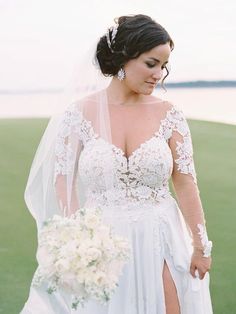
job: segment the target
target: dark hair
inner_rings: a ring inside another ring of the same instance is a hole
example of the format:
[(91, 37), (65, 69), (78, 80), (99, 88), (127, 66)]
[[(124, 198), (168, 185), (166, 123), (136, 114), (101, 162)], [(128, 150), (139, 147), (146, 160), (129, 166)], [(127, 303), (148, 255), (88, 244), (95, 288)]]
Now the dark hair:
[[(159, 45), (169, 43), (172, 51), (174, 47), (174, 43), (167, 31), (163, 27), (148, 16), (139, 14), (138, 15), (128, 16), (121, 16), (115, 21), (118, 25), (117, 33), (114, 40), (112, 40), (112, 29), (109, 30), (109, 36), (112, 45), (109, 48), (106, 35), (102, 36), (97, 44), (96, 57), (102, 73), (106, 76), (113, 76), (117, 74), (121, 67), (125, 65), (125, 63), (132, 59), (139, 57), (142, 53), (146, 52)], [(162, 83), (163, 85), (164, 80), (170, 72), (166, 66), (167, 75), (163, 78)]]

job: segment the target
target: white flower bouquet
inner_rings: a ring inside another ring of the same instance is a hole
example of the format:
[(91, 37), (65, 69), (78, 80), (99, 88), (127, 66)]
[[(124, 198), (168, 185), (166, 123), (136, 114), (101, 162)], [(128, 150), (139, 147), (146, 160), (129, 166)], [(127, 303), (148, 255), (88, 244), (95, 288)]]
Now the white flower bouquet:
[(47, 282), (48, 293), (52, 293), (59, 288), (73, 295), (72, 308), (76, 309), (79, 304), (83, 306), (88, 299), (92, 298), (104, 304), (108, 301), (118, 285), (118, 279), (125, 263), (128, 259), (130, 255), (130, 249), (127, 239), (114, 234), (111, 227), (102, 223), (101, 216), (101, 211), (98, 209), (89, 209), (81, 208), (72, 217), (63, 217), (56, 215), (46, 222), (39, 235), (39, 243), (37, 255), (39, 266), (35, 274), (33, 281), (33, 285), (40, 286), (43, 282)]

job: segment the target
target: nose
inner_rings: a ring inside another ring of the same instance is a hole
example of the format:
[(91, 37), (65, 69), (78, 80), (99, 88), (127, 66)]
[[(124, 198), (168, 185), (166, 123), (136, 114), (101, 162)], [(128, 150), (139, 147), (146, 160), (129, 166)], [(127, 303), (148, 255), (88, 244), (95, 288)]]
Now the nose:
[(159, 68), (160, 69), (156, 69), (153, 74), (153, 78), (156, 80), (160, 80), (162, 77), (163, 73), (163, 69)]

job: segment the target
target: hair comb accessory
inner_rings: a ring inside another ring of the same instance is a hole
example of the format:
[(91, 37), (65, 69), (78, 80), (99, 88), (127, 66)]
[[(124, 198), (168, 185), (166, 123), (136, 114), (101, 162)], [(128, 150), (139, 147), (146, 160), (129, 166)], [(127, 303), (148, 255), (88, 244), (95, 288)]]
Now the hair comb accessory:
[[(108, 46), (112, 53), (114, 52), (114, 51), (111, 46), (112, 46), (112, 44), (115, 40), (116, 35), (118, 30), (118, 26), (119, 26), (117, 23), (116, 25), (109, 28), (106, 34), (106, 37)], [(110, 32), (111, 34), (111, 39), (110, 36)]]

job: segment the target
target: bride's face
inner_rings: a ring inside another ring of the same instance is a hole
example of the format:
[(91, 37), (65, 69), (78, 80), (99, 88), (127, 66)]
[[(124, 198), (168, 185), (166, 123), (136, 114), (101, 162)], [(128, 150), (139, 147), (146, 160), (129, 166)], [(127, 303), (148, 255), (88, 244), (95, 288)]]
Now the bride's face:
[(165, 43), (167, 44), (159, 45), (148, 51), (140, 55), (138, 58), (130, 60), (125, 64), (124, 69), (126, 73), (126, 77), (124, 81), (123, 81), (126, 86), (131, 90), (139, 94), (148, 95), (152, 93), (158, 82), (162, 78), (165, 65), (168, 63), (168, 59), (171, 51), (169, 43)]

